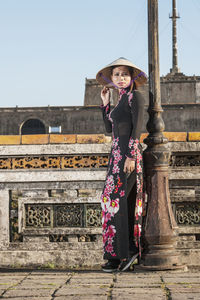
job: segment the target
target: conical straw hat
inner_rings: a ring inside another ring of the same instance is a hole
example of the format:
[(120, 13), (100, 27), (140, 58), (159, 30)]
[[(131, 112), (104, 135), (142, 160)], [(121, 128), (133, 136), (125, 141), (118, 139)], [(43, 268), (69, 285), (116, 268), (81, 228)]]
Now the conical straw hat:
[(120, 58), (114, 61), (99, 71), (96, 76), (96, 79), (99, 84), (106, 86), (114, 87), (114, 85), (111, 80), (111, 75), (112, 67), (117, 66), (127, 66), (132, 68), (133, 70), (133, 79), (132, 77), (133, 82), (136, 82), (136, 85), (139, 86), (144, 85), (147, 81), (147, 75), (139, 68), (130, 61), (122, 57), (120, 57)]

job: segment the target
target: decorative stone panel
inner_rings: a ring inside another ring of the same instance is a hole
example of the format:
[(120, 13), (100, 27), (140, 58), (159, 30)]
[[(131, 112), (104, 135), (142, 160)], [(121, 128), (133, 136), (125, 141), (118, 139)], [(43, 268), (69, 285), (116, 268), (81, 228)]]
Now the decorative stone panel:
[[(66, 170), (64, 169), (97, 168), (106, 168), (108, 164), (109, 155), (76, 155), (54, 156), (50, 156), (46, 155), (40, 156), (35, 156), (13, 157), (6, 157), (0, 158), (0, 170), (8, 170), (31, 169), (61, 169)], [(200, 154), (190, 155), (182, 155), (172, 154), (170, 162), (170, 166), (174, 167), (185, 166), (200, 166)]]
[(101, 217), (102, 213), (101, 212), (101, 208), (100, 204), (86, 204), (85, 209), (86, 207), (85, 215), (86, 223), (86, 227), (101, 227)]
[(25, 215), (24, 225), (22, 225), (22, 232), (24, 228), (44, 228), (67, 227), (101, 227), (101, 208), (100, 204), (94, 203), (90, 204), (84, 203), (77, 203), (72, 204), (68, 203), (64, 204), (50, 204), (52, 205), (44, 204), (37, 204), (32, 203), (28, 204), (21, 204), (21, 209), (25, 211), (21, 213)]
[(108, 161), (108, 155), (78, 155), (72, 156), (73, 155), (64, 156), (49, 156), (46, 155), (42, 156), (30, 156), (5, 158), (0, 158), (0, 169), (8, 170), (27, 169), (61, 169), (94, 168), (103, 168), (107, 167)]
[(170, 165), (174, 167), (175, 166), (193, 166), (200, 166), (200, 156), (199, 154), (193, 155), (177, 155), (173, 154), (171, 157)]
[(52, 209), (51, 206), (39, 204), (40, 205), (30, 204), (25, 204), (25, 227), (43, 228), (46, 227), (52, 227), (52, 221), (51, 214)]
[[(68, 235), (76, 233), (77, 239), (89, 240), (93, 241), (92, 234), (96, 234), (95, 228), (101, 230), (101, 208), (100, 203), (78, 203), (78, 197), (76, 202), (70, 203), (68, 198), (55, 198), (51, 197), (45, 198), (34, 198), (26, 197), (28, 198), (19, 197), (15, 199), (14, 194), (11, 200), (11, 216), (10, 220), (11, 224), (11, 240), (20, 242), (23, 241), (23, 236), (26, 236), (26, 240), (28, 240), (28, 236), (32, 236), (31, 241), (34, 241), (33, 236), (37, 237), (38, 235), (43, 236), (49, 236), (49, 241), (68, 241)], [(82, 237), (86, 235), (88, 237)]]
[(79, 204), (75, 203), (77, 204), (71, 204), (57, 205), (52, 207), (52, 210), (54, 210), (54, 226), (57, 227), (83, 227), (84, 225), (84, 204)]
[(200, 225), (200, 203), (182, 203), (180, 204), (176, 204), (176, 210), (175, 214), (177, 223), (179, 225), (183, 225), (187, 226), (189, 225), (191, 226), (196, 225)]

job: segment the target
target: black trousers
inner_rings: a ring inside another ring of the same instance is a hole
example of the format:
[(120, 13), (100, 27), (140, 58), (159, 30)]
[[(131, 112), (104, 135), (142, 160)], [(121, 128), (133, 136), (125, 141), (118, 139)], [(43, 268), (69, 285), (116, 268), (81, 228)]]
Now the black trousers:
[[(129, 255), (132, 256), (137, 250), (137, 248), (135, 244), (133, 236), (134, 236), (134, 221), (135, 215), (136, 195), (136, 191), (137, 193), (136, 186), (136, 172), (134, 171), (128, 175), (127, 176), (127, 198), (128, 216), (128, 220), (129, 240)], [(115, 261), (116, 263), (119, 262), (120, 264), (120, 260), (118, 259), (116, 259), (112, 258), (114, 259), (109, 259), (109, 261)]]
[(134, 241), (134, 225), (135, 215), (136, 197), (137, 192), (136, 179), (136, 172), (134, 171), (128, 176), (127, 181), (127, 200), (128, 214), (129, 240), (129, 250), (130, 256), (137, 251), (137, 248)]

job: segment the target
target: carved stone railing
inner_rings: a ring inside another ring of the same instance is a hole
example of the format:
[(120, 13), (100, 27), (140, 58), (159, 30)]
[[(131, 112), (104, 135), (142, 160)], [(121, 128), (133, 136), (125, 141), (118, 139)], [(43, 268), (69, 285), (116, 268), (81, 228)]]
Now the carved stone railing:
[[(76, 139), (69, 143), (56, 142), (58, 143), (36, 144), (0, 145), (0, 267), (16, 267), (25, 266), (44, 267), (49, 265), (61, 268), (88, 267), (97, 268), (102, 262), (101, 212), (100, 197), (104, 182), (111, 143), (110, 138), (102, 136), (79, 136), (79, 144)], [(179, 241), (177, 246), (182, 256), (182, 261), (190, 265), (200, 265), (200, 165), (199, 161), (200, 147), (198, 140), (198, 133), (181, 133), (177, 134), (167, 133), (170, 140), (169, 146), (172, 152), (170, 167), (170, 190), (173, 210), (179, 227)], [(62, 136), (59, 141), (64, 141)]]

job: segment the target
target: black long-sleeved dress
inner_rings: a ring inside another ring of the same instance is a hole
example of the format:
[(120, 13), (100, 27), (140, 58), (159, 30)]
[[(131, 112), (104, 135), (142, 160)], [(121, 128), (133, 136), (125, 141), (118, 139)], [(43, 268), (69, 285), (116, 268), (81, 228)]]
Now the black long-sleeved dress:
[[(129, 257), (131, 249), (134, 250), (134, 247), (140, 248), (141, 223), (142, 219), (143, 195), (142, 157), (142, 149), (139, 140), (143, 121), (144, 105), (144, 100), (139, 91), (135, 90), (130, 93), (128, 88), (120, 90), (119, 100), (116, 106), (110, 112), (110, 103), (105, 106), (101, 106), (105, 125), (107, 132), (112, 132), (112, 144), (107, 173), (104, 187), (101, 198), (103, 235), (104, 253), (104, 259), (121, 259)], [(127, 174), (123, 172), (126, 156), (135, 160), (135, 171), (127, 179)]]

